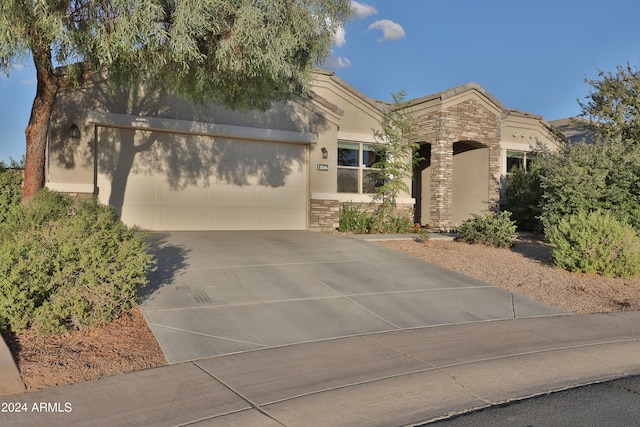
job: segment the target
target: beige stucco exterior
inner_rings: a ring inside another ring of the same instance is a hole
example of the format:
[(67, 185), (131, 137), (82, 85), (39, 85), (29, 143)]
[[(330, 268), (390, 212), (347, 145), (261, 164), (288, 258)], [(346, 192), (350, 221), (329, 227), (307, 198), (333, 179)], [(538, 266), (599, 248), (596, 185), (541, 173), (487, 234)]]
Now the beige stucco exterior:
[[(101, 201), (113, 204), (125, 222), (153, 229), (334, 229), (337, 225), (340, 206), (347, 202), (357, 203), (364, 208), (374, 208), (376, 201), (371, 194), (338, 192), (338, 142), (366, 145), (374, 142), (374, 131), (379, 128), (383, 109), (393, 106), (367, 97), (329, 72), (318, 71), (311, 86), (312, 96), (276, 104), (267, 112), (243, 112), (229, 111), (216, 105), (198, 106), (177, 97), (160, 98), (153, 93), (110, 92), (101, 81), (81, 89), (64, 91), (59, 95), (51, 124), (46, 176), (48, 188), (79, 194), (97, 194)], [(478, 84), (466, 85), (416, 100), (409, 105), (417, 120), (418, 140), (424, 160), (415, 171), (414, 181), (405, 181), (412, 192), (399, 195), (398, 209), (405, 212), (416, 206), (416, 221), (440, 229), (452, 228), (474, 213), (497, 207), (506, 170), (506, 151), (527, 151), (539, 142), (555, 151), (561, 143), (541, 117), (506, 109)], [(71, 136), (71, 127), (75, 124), (80, 132), (79, 139)]]

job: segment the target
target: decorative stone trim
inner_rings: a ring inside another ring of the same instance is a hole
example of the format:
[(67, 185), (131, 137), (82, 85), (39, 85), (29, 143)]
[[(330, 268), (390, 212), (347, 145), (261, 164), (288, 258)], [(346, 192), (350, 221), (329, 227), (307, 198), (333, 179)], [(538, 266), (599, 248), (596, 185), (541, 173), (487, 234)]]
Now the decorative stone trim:
[(310, 204), (310, 220), (309, 225), (310, 229), (319, 231), (324, 230), (335, 230), (339, 224), (339, 210), (343, 203), (336, 200), (329, 200), (311, 199)]
[[(310, 203), (310, 230), (317, 231), (334, 230), (338, 228), (339, 222), (340, 209), (346, 202), (335, 200), (312, 199)], [(414, 203), (398, 203), (393, 213), (399, 216), (413, 214)], [(358, 206), (359, 210), (372, 212), (376, 210), (380, 203), (360, 203), (354, 202), (353, 204)]]

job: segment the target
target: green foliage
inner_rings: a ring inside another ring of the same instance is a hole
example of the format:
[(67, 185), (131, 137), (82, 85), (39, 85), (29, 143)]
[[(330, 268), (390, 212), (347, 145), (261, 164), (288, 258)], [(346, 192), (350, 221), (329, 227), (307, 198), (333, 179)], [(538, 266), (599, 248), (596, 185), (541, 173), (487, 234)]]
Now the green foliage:
[(417, 155), (419, 148), (419, 144), (412, 142), (417, 140), (415, 129), (415, 119), (408, 105), (404, 100), (407, 91), (402, 90), (393, 94), (394, 104), (392, 108), (384, 111), (381, 123), (381, 129), (374, 132), (376, 143), (374, 147), (379, 159), (373, 166), (381, 170), (383, 184), (377, 188), (377, 198), (383, 202), (395, 206), (398, 195), (402, 192), (411, 193), (405, 180), (413, 178), (413, 168), (421, 160)]
[(365, 234), (369, 232), (370, 228), (370, 224), (369, 213), (366, 211), (360, 210), (357, 205), (346, 203), (340, 208), (338, 231), (345, 232), (350, 232), (358, 234)]
[(414, 231), (414, 226), (411, 215), (395, 215), (393, 206), (389, 204), (382, 204), (373, 211), (368, 211), (360, 208), (356, 204), (345, 203), (340, 210), (338, 231), (345, 232), (351, 232), (357, 234), (388, 234), (405, 233)]
[(496, 247), (510, 247), (514, 244), (512, 240), (516, 230), (515, 222), (511, 220), (511, 213), (508, 211), (504, 211), (497, 214), (490, 213), (483, 215), (475, 214), (469, 219), (464, 221), (457, 230), (459, 236), (457, 240), (467, 243), (473, 244), (478, 243)]
[[(302, 2), (285, 0), (261, 1), (214, 0), (168, 2), (163, 0), (151, 0), (98, 2), (86, 0), (59, 2), (41, 1), (36, 3), (13, 0), (0, 2), (0, 71), (9, 72), (13, 62), (23, 60), (29, 53), (38, 67), (50, 68), (54, 63), (65, 67), (64, 84), (84, 84), (91, 75), (108, 70), (111, 77), (120, 83), (140, 82), (153, 83), (202, 100), (214, 100), (236, 108), (266, 108), (271, 100), (287, 99), (298, 95), (308, 82), (311, 68), (328, 57), (335, 32), (353, 14), (349, 0), (310, 0)], [(42, 69), (47, 73), (54, 73), (54, 69)]]
[(587, 128), (601, 141), (619, 140), (626, 144), (637, 144), (640, 140), (640, 70), (628, 63), (624, 66), (618, 66), (615, 73), (599, 71), (597, 80), (585, 80), (593, 89), (590, 94), (586, 97), (587, 101), (580, 104), (582, 111), (580, 115), (588, 119)]
[(547, 230), (547, 238), (553, 246), (552, 255), (555, 264), (567, 270), (586, 273), (598, 273), (605, 276), (622, 277), (628, 277), (640, 274), (640, 240), (633, 227), (618, 220), (608, 211), (595, 211), (589, 212), (582, 210), (575, 214), (566, 216)]
[(0, 228), (2, 227), (2, 223), (6, 222), (7, 218), (12, 215), (14, 211), (19, 205), (22, 193), (22, 177), (19, 171), (13, 169), (9, 169), (0, 161)]
[(43, 1), (3, 0), (0, 4), (0, 72), (8, 74), (16, 63), (21, 63), (30, 56), (36, 69), (38, 88), (29, 124), (31, 131), (27, 133), (27, 151), (25, 183), (23, 197), (27, 200), (33, 197), (44, 181), (44, 163), (39, 160), (45, 157), (47, 125), (50, 121), (57, 92), (62, 88), (83, 86), (95, 78), (107, 77), (114, 87), (137, 88), (142, 83), (148, 91), (157, 90), (176, 93), (198, 102), (213, 101), (234, 109), (268, 109), (272, 101), (282, 101), (303, 95), (311, 79), (313, 67), (329, 57), (333, 38), (339, 28), (353, 13), (350, 0), (260, 1), (222, 0), (180, 1), (153, 0), (117, 1), (76, 0), (72, 1)]
[(537, 162), (534, 160), (530, 169), (526, 171), (522, 168), (517, 168), (511, 172), (506, 181), (506, 196), (507, 202), (506, 209), (512, 213), (512, 217), (519, 229), (525, 231), (542, 232), (542, 226), (540, 221), (540, 217), (542, 213), (541, 205), (543, 193), (540, 180), (540, 176), (541, 168), (533, 166)]
[(567, 146), (562, 152), (545, 160), (540, 176), (541, 187), (544, 193), (542, 197), (542, 218), (545, 229), (555, 224), (564, 216), (576, 214), (580, 211), (605, 210), (612, 212), (618, 220), (629, 223), (636, 229), (640, 229), (640, 145), (627, 145), (617, 142), (600, 142), (595, 144), (580, 144)]
[(409, 214), (405, 215), (395, 215), (394, 210), (395, 206), (390, 203), (382, 203), (370, 216), (370, 226), (369, 233), (379, 234), (388, 234), (405, 233), (413, 231), (413, 223), (412, 218)]
[(31, 328), (42, 334), (50, 334), (111, 321), (119, 314), (133, 307), (137, 297), (137, 288), (147, 284), (146, 274), (155, 262), (147, 253), (143, 235), (119, 222), (112, 207), (101, 205), (93, 198), (83, 201), (76, 201), (69, 197), (43, 190), (29, 203), (23, 206), (6, 223), (0, 241), (0, 325), (15, 330)]

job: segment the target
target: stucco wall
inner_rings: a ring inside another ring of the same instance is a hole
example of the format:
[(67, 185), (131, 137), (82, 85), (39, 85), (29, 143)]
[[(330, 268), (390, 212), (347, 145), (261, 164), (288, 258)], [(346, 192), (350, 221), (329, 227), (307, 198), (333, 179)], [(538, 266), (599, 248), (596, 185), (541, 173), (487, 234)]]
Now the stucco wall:
[(456, 147), (458, 144), (467, 145), (464, 143), (457, 143), (454, 145), (453, 168), (453, 192), (452, 215), (451, 219), (453, 226), (457, 226), (474, 213), (486, 211), (489, 209), (490, 192), (486, 182), (490, 179), (489, 158), (490, 151), (488, 147), (473, 148), (457, 153)]

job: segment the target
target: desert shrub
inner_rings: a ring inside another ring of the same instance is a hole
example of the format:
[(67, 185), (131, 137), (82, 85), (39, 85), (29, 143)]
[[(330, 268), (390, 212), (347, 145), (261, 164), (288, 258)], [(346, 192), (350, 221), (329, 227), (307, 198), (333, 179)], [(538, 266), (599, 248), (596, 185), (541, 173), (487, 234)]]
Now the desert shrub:
[(9, 169), (0, 161), (0, 224), (6, 221), (6, 218), (12, 214), (15, 209), (19, 206), (22, 193), (22, 176), (17, 170)]
[(376, 210), (369, 215), (370, 223), (369, 233), (380, 233), (387, 234), (406, 233), (415, 230), (411, 213), (400, 215), (394, 214), (394, 204), (388, 202), (384, 202), (376, 208)]
[(636, 230), (640, 230), (640, 145), (627, 145), (617, 142), (599, 142), (595, 144), (579, 144), (567, 146), (558, 156), (550, 156), (545, 162), (544, 171), (540, 176), (541, 184), (544, 193), (542, 197), (542, 220), (545, 228), (552, 226), (567, 215), (574, 215), (581, 211), (607, 210), (619, 220), (633, 226)]
[(392, 203), (383, 203), (377, 207), (374, 211), (367, 211), (354, 204), (346, 203), (340, 209), (338, 230), (344, 232), (352, 232), (358, 234), (368, 234), (387, 233), (391, 234), (400, 233), (407, 233), (415, 230), (411, 213), (403, 215), (395, 215)]
[(44, 224), (65, 217), (73, 204), (75, 199), (67, 195), (58, 192), (43, 188), (37, 194), (32, 201), (26, 204), (20, 205), (20, 208), (15, 210), (5, 218), (6, 225), (10, 231), (15, 232), (19, 230), (39, 228)]
[(338, 230), (342, 232), (352, 232), (358, 234), (364, 234), (369, 232), (370, 228), (370, 222), (369, 213), (366, 211), (360, 210), (357, 205), (350, 203), (346, 203), (340, 208), (339, 217), (339, 225)]
[(542, 211), (541, 205), (543, 192), (540, 181), (540, 173), (541, 169), (535, 166), (535, 159), (531, 167), (527, 172), (522, 168), (515, 169), (508, 177), (506, 183), (506, 197), (507, 203), (505, 209), (512, 213), (512, 218), (520, 230), (536, 232), (542, 233), (543, 229), (541, 223), (540, 218)]
[(640, 273), (640, 240), (633, 227), (616, 219), (609, 211), (581, 211), (576, 214), (568, 215), (547, 229), (547, 238), (553, 247), (552, 254), (555, 265), (570, 271), (589, 273), (598, 273), (605, 276), (622, 277), (630, 277)]
[(498, 214), (489, 213), (483, 215), (477, 214), (473, 214), (472, 218), (466, 220), (458, 227), (457, 232), (459, 236), (457, 240), (472, 244), (479, 243), (491, 246), (500, 247), (510, 247), (513, 243), (512, 239), (516, 231), (516, 227), (515, 222), (510, 219), (511, 213), (508, 211), (503, 211)]
[(137, 288), (147, 283), (147, 272), (153, 265), (152, 257), (147, 254), (143, 234), (122, 224), (117, 218), (112, 207), (102, 205), (94, 198), (82, 201), (44, 190), (9, 220), (13, 232), (5, 234), (0, 242), (0, 323), (13, 330), (32, 328), (39, 333), (48, 334), (95, 325), (113, 320), (117, 315), (133, 307), (137, 298)]

